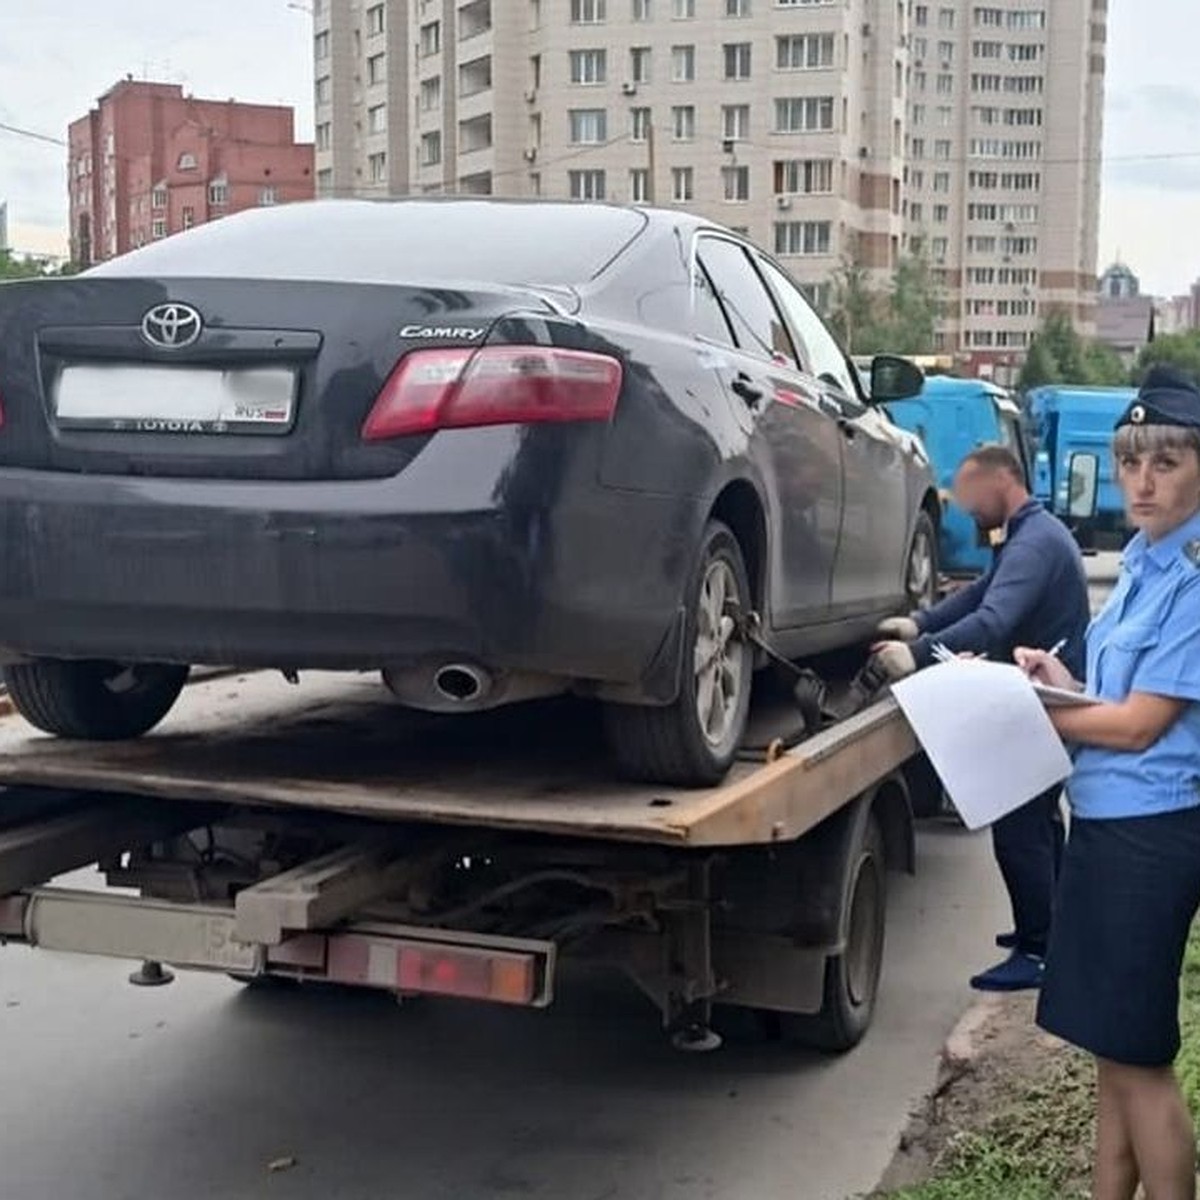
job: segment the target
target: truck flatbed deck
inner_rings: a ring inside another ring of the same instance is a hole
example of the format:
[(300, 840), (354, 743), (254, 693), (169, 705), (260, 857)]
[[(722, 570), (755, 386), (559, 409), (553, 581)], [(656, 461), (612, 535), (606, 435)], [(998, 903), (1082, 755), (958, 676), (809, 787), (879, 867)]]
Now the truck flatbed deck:
[(0, 783), (190, 801), (320, 810), (393, 822), (472, 826), (685, 848), (767, 844), (795, 840), (918, 751), (905, 719), (891, 700), (883, 701), (767, 762), (739, 764), (722, 786), (709, 790), (675, 790), (617, 783), (605, 759), (594, 711), (579, 702), (556, 702), (466, 717), (434, 718), (406, 711), (390, 701), (375, 676), (306, 675), (298, 688), (270, 673), (195, 681), (157, 732), (132, 742), (71, 743), (38, 735), (16, 715), (0, 719)]

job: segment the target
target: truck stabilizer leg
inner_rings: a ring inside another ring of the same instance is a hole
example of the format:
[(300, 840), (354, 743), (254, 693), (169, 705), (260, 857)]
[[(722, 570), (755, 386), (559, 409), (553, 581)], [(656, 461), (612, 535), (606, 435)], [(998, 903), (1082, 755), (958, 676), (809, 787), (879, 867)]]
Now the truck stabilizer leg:
[(167, 969), (159, 962), (151, 960), (145, 960), (141, 966), (129, 976), (129, 983), (141, 987), (157, 987), (169, 984), (175, 979), (174, 973)]

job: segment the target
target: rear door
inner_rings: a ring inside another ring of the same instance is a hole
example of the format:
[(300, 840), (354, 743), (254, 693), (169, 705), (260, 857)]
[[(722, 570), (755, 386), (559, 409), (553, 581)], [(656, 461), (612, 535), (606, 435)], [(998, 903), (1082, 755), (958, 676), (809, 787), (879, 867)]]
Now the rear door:
[(880, 412), (865, 404), (852, 376), (852, 368), (843, 351), (792, 281), (771, 261), (759, 255), (759, 264), (789, 321), (803, 367), (819, 388), (818, 403), (827, 422), (838, 431), (843, 456), (844, 486), (841, 523), (831, 597), (834, 617), (889, 606), (903, 591), (904, 568), (908, 554), (909, 508), (906, 453), (890, 422)]
[(736, 343), (721, 372), (741, 421), (751, 433), (751, 452), (762, 477), (771, 511), (767, 517), (773, 530), (769, 579), (772, 622), (779, 629), (817, 622), (828, 614), (842, 503), (842, 470), (840, 436), (835, 421), (822, 409), (815, 383), (801, 372), (796, 350), (785, 321), (746, 248), (730, 240), (706, 234), (697, 241), (697, 262), (724, 309)]

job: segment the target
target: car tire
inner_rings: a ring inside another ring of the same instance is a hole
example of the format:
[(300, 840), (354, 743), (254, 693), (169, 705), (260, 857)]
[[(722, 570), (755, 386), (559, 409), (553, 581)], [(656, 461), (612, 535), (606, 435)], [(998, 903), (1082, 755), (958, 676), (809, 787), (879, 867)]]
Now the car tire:
[(905, 565), (905, 587), (910, 610), (914, 610), (931, 607), (937, 600), (938, 578), (938, 552), (937, 533), (933, 521), (925, 510), (918, 513)]
[(874, 815), (867, 820), (858, 846), (851, 859), (845, 896), (846, 918), (845, 950), (826, 959), (822, 1009), (816, 1014), (777, 1013), (778, 1032), (786, 1042), (832, 1054), (843, 1053), (857, 1045), (869, 1027), (874, 1013), (882, 964), (886, 918), (886, 893), (887, 871), (885, 841), (880, 823)]
[(189, 673), (188, 666), (165, 664), (141, 664), (127, 665), (104, 661), (41, 660), (4, 667), (3, 676), (14, 706), (23, 718), (40, 730), (59, 737), (91, 741), (112, 741), (134, 738), (150, 730), (164, 718), (180, 694)]
[(749, 579), (738, 542), (728, 527), (715, 519), (707, 524), (687, 589), (681, 686), (675, 702), (665, 707), (642, 707), (611, 704), (605, 707), (606, 731), (618, 767), (625, 776), (640, 781), (681, 786), (711, 786), (720, 782), (734, 761), (746, 729), (753, 677), (753, 648), (739, 633), (729, 610), (748, 610), (753, 602)]

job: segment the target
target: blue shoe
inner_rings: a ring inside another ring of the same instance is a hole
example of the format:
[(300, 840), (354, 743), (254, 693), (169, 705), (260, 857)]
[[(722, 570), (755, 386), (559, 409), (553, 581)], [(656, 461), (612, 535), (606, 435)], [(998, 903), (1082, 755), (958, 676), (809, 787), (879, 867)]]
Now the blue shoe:
[(996, 936), (995, 943), (998, 948), (1010, 950), (1016, 949), (1018, 942), (1017, 934), (1014, 930), (1013, 932), (1002, 933)]
[(996, 992), (1008, 992), (1039, 989), (1042, 983), (1045, 966), (1043, 958), (1014, 951), (1006, 960), (973, 977), (970, 981), (971, 987), (977, 990)]

